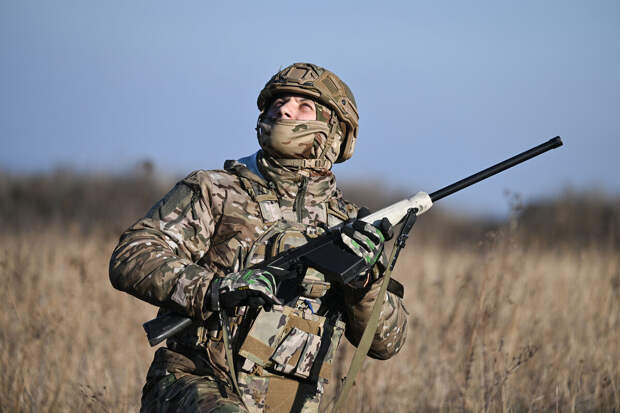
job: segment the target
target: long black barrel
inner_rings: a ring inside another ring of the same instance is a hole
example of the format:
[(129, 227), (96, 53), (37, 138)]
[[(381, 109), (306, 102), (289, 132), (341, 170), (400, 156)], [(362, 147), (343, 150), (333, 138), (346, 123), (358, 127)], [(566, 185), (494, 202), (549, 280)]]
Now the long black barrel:
[(429, 195), (432, 201), (434, 202), (456, 192), (487, 178), (543, 153), (549, 150), (562, 146), (563, 142), (558, 135), (548, 141), (521, 153), (459, 181), (434, 192)]

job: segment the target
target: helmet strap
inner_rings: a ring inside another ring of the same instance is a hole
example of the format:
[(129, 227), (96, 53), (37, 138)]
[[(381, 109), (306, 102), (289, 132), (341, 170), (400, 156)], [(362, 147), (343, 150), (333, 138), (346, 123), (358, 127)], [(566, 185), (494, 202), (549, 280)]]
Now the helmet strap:
[(283, 166), (299, 168), (300, 169), (329, 169), (331, 166), (331, 161), (324, 159), (277, 159), (277, 162)]
[[(333, 109), (331, 112), (332, 114), (328, 123), (329, 125), (329, 133), (327, 137), (325, 147), (324, 145), (323, 151), (317, 160), (325, 161), (332, 165), (337, 160), (331, 161), (327, 159), (327, 155), (331, 148), (337, 136), (337, 131), (338, 129), (337, 124), (338, 120), (336, 115)], [(338, 154), (336, 158), (339, 158)]]

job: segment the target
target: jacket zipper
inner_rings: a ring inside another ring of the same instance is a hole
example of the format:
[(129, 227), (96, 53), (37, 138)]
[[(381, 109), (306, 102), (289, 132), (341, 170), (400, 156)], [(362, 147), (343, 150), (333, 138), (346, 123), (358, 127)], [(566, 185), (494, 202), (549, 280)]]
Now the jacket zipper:
[(306, 190), (307, 190), (308, 178), (302, 175), (302, 179), (299, 184), (299, 188), (295, 199), (294, 206), (294, 210), (296, 213), (298, 223), (302, 223), (303, 219), (303, 214), (305, 198)]

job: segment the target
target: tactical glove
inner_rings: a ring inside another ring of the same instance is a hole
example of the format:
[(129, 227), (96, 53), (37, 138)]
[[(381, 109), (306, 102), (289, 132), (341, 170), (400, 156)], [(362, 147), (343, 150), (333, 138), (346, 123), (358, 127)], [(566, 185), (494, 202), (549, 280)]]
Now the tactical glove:
[(210, 285), (208, 297), (210, 306), (213, 311), (217, 311), (221, 307), (228, 309), (238, 306), (249, 306), (253, 308), (262, 306), (269, 311), (274, 304), (281, 304), (280, 300), (275, 296), (277, 282), (275, 278), (269, 271), (258, 269), (250, 269), (239, 272), (231, 273), (223, 277), (214, 279)]
[(380, 228), (360, 220), (370, 212), (365, 208), (362, 208), (358, 214), (358, 219), (344, 226), (341, 233), (342, 242), (355, 254), (364, 259), (367, 268), (362, 272), (358, 278), (354, 280), (351, 286), (357, 288), (365, 286), (368, 281), (369, 270), (376, 264), (379, 264), (381, 274), (385, 270), (386, 264), (383, 254), (384, 246), (384, 242), (392, 238), (393, 234), (393, 230), (389, 220), (383, 219), (380, 224)]

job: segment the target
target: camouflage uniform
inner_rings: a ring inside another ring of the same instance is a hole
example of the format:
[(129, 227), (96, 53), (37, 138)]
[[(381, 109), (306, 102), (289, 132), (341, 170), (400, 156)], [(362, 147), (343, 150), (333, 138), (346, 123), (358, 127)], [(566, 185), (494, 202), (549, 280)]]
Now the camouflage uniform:
[[(252, 412), (317, 411), (324, 385), (331, 376), (331, 368), (342, 334), (355, 346), (359, 341), (379, 289), (379, 282), (371, 282), (366, 288), (357, 290), (329, 285), (321, 273), (309, 268), (302, 282), (302, 294), (293, 306), (276, 306), (269, 312), (239, 306), (230, 318), (230, 329), (243, 402), (231, 387), (217, 315), (210, 311), (205, 299), (211, 280), (252, 265), (287, 248), (300, 245), (323, 232), (325, 228), (356, 217), (359, 208), (344, 200), (329, 169), (294, 171), (279, 164), (277, 160), (261, 151), (238, 161), (227, 161), (223, 170), (196, 171), (181, 181), (141, 219), (122, 235), (110, 261), (110, 280), (115, 287), (160, 307), (160, 314), (172, 311), (190, 316), (194, 321), (191, 327), (168, 339), (166, 347), (157, 350), (143, 390), (142, 412), (246, 412), (246, 407)], [(389, 293), (386, 298), (369, 356), (386, 360), (399, 351), (406, 338), (406, 314), (401, 299)]]

